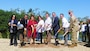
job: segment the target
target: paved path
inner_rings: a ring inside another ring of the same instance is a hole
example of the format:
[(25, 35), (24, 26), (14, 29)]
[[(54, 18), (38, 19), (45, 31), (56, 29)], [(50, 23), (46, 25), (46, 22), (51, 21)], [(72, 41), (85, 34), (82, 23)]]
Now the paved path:
[[(77, 47), (71, 48), (68, 47), (63, 45), (55, 46), (52, 44), (48, 45), (40, 44), (31, 45), (33, 44), (28, 45), (28, 44), (24, 47), (20, 47), (19, 43), (17, 47), (13, 46), (9, 46), (9, 39), (0, 39), (0, 51), (90, 51), (90, 47), (86, 47), (79, 44), (78, 45)], [(63, 40), (59, 42), (61, 43), (65, 42), (63, 41)], [(71, 43), (69, 40), (69, 45)], [(54, 40), (51, 41), (54, 42)], [(82, 42), (81, 44), (83, 44)]]

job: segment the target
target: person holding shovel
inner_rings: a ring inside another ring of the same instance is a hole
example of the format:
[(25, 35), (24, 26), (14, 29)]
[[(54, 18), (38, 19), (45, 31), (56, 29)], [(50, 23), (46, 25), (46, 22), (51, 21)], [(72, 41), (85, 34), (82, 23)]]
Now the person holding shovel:
[(63, 12), (62, 14), (61, 12), (60, 17), (62, 20), (62, 27), (64, 30), (64, 36), (63, 34), (64, 38), (64, 41), (65, 39), (64, 44), (66, 47), (68, 44), (67, 40), (68, 42), (68, 33), (69, 25), (70, 25), (66, 18), (65, 19)]

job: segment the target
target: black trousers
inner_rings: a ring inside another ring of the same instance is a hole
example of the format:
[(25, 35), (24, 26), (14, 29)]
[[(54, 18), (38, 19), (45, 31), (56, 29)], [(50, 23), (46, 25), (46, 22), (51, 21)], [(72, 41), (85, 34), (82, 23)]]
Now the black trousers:
[(40, 34), (40, 41), (42, 44), (42, 33), (38, 33)]
[[(55, 42), (57, 38), (58, 40), (58, 35), (57, 33), (55, 40)], [(58, 32), (54, 30), (54, 37), (55, 35), (55, 34)]]
[(17, 44), (17, 33), (10, 33), (10, 44), (18, 45)]
[(55, 40), (55, 44), (56, 46), (59, 42), (58, 41), (58, 35), (59, 34), (55, 35), (57, 33), (58, 29), (57, 32), (55, 29), (54, 32), (54, 36), (56, 37)]
[(37, 32), (37, 38), (35, 39), (39, 40), (40, 39), (41, 44), (42, 42), (42, 34), (44, 33), (40, 32)]
[(89, 44), (90, 42), (90, 33), (87, 33), (88, 41)]

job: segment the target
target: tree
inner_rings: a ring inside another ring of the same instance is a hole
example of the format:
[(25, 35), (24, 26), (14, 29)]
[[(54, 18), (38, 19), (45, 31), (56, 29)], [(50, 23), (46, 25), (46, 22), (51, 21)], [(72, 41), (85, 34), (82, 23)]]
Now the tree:
[(18, 20), (23, 16), (21, 15), (25, 15), (26, 14), (24, 9), (23, 11), (22, 9), (21, 14), (16, 11), (18, 10), (12, 9), (9, 11), (0, 10), (0, 33), (2, 36), (2, 38), (7, 38), (8, 34), (7, 31), (8, 33), (8, 22), (11, 17), (12, 14), (15, 14)]

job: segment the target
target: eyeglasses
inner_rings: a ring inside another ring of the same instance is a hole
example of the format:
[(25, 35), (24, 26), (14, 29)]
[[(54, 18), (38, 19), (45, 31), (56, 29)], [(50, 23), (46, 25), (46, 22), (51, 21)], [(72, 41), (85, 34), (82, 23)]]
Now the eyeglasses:
[(70, 11), (69, 14), (71, 14)]

